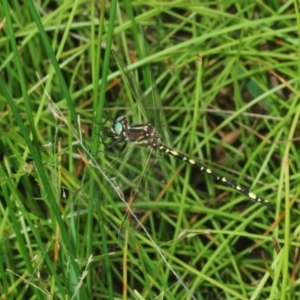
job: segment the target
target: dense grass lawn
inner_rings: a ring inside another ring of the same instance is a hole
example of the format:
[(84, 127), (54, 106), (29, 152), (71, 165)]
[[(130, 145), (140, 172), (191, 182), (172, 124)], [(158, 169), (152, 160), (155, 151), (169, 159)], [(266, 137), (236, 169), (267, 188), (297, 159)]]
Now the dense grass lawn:
[[(300, 50), (299, 45), (300, 15), (297, 1), (89, 1), (0, 1), (0, 123), (1, 136), (0, 267), (0, 299), (300, 299), (300, 199), (299, 115), (300, 111)], [(205, 166), (204, 172), (170, 155), (143, 146), (149, 138), (143, 135), (149, 123), (160, 133), (160, 142)], [(209, 176), (210, 169), (234, 183), (233, 188)], [(258, 197), (268, 201), (275, 209), (257, 203)], [(244, 193), (237, 192), (241, 185), (247, 189)], [(121, 63), (121, 68), (114, 56), (113, 50)], [(130, 84), (137, 81), (139, 88)]]

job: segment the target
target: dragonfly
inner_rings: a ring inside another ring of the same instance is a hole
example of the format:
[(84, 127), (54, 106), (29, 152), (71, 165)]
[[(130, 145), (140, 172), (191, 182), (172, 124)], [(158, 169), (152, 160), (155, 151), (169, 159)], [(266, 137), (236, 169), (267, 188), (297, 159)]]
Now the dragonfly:
[(152, 94), (150, 99), (141, 91), (139, 85), (132, 74), (114, 51), (113, 54), (115, 58), (131, 92), (145, 121), (144, 123), (136, 123), (131, 124), (125, 116), (121, 115), (115, 118), (112, 123), (110, 129), (106, 128), (104, 132), (111, 140), (107, 146), (108, 149), (116, 146), (117, 144), (124, 143), (125, 150), (119, 155), (116, 163), (117, 171), (110, 172), (114, 175), (118, 175), (120, 184), (123, 190), (129, 187), (134, 199), (153, 200), (157, 197), (158, 189), (162, 189), (167, 174), (163, 154), (172, 156), (190, 165), (197, 170), (210, 176), (214, 179), (244, 195), (253, 201), (264, 206), (273, 211), (275, 210), (274, 206), (267, 200), (254, 193), (247, 188), (219, 174), (211, 169), (178, 151), (172, 148), (170, 144), (170, 139), (166, 120), (163, 112), (161, 100), (154, 80), (151, 75), (152, 87)]

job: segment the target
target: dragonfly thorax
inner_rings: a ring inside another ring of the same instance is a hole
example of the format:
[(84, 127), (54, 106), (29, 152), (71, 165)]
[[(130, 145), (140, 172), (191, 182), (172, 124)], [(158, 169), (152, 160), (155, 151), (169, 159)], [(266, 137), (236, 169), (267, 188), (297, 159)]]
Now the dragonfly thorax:
[(146, 124), (133, 124), (129, 125), (127, 119), (123, 116), (119, 116), (114, 122), (110, 130), (114, 133), (114, 138), (121, 141), (121, 140), (129, 142), (132, 142), (144, 147), (148, 147), (156, 149), (161, 145), (161, 141), (160, 136), (158, 132), (150, 123)]

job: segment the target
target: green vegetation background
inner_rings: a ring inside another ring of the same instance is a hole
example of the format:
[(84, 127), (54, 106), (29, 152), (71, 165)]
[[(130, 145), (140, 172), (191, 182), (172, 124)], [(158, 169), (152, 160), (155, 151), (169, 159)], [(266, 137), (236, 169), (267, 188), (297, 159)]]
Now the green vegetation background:
[[(299, 80), (300, 71), (299, 48), (300, 16), (297, 1), (81, 1), (0, 1), (0, 118), (1, 142), (0, 263), (0, 299), (300, 299), (299, 226), (300, 215), (299, 194)], [(273, 212), (179, 161), (165, 156), (169, 177), (158, 201), (153, 206), (143, 228), (137, 230), (128, 225), (124, 208), (120, 203), (105, 205), (104, 199), (94, 199), (94, 185), (85, 185), (89, 178), (95, 178), (112, 160), (105, 153), (101, 132), (103, 121), (125, 114), (131, 122), (143, 122), (134, 100), (120, 74), (111, 50), (116, 52), (138, 79), (144, 92), (151, 86), (150, 71), (156, 81), (174, 148), (269, 200), (277, 209)]]

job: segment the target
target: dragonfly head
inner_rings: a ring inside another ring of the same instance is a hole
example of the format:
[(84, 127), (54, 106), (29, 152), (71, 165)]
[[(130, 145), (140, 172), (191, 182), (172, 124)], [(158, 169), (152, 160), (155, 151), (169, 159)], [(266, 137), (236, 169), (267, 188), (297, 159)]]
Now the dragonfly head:
[(112, 133), (118, 136), (122, 135), (122, 134), (124, 131), (124, 126), (127, 126), (128, 121), (127, 121), (126, 117), (122, 116), (116, 118), (111, 127), (111, 131), (114, 132)]

